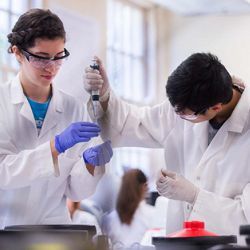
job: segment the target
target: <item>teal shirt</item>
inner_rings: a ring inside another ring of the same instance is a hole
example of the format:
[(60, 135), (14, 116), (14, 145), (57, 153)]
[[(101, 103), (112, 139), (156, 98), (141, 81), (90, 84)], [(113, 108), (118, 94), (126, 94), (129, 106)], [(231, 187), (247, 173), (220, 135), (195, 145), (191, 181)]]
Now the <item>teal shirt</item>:
[(43, 122), (45, 118), (48, 108), (51, 98), (51, 97), (44, 103), (39, 103), (35, 101), (34, 101), (28, 97), (27, 98), (27, 99), (31, 107), (34, 117), (36, 124), (37, 129), (39, 134), (42, 127), (43, 123)]

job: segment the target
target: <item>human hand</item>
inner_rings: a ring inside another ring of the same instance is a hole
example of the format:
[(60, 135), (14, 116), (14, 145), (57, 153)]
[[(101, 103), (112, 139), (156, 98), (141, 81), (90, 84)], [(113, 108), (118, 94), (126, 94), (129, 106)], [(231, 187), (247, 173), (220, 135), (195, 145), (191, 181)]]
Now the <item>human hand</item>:
[(80, 142), (85, 142), (89, 141), (92, 137), (97, 137), (100, 131), (100, 127), (97, 124), (89, 122), (76, 122), (74, 123), (73, 123), (68, 127), (61, 133), (60, 134), (55, 136), (55, 147), (58, 152), (61, 153), (70, 148), (76, 144)]
[(165, 170), (161, 170), (161, 173), (158, 179), (156, 184), (157, 186), (158, 193), (163, 196), (170, 199), (184, 201), (191, 203), (191, 204), (195, 202), (197, 196), (200, 189), (181, 175), (177, 174), (177, 173)]
[(97, 57), (94, 57), (94, 58), (99, 66), (99, 70), (93, 69), (91, 67), (87, 67), (85, 70), (84, 83), (84, 87), (87, 92), (91, 94), (92, 90), (93, 91), (99, 90), (100, 98), (100, 102), (104, 102), (108, 100), (110, 91), (110, 87), (108, 78), (105, 70), (101, 60)]
[(83, 158), (86, 164), (87, 163), (96, 166), (100, 166), (104, 165), (109, 162), (113, 155), (113, 151), (111, 145), (111, 141), (107, 141), (103, 143), (94, 147), (92, 147), (88, 149), (83, 152)]

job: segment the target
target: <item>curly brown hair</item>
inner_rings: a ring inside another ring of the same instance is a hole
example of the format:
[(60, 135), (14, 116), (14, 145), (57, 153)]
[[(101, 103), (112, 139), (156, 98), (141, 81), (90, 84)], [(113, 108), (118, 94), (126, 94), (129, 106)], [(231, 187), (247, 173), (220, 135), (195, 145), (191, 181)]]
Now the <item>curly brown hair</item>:
[(143, 185), (147, 183), (147, 178), (143, 172), (139, 169), (133, 169), (128, 171), (123, 175), (122, 182), (119, 193), (116, 206), (117, 212), (122, 223), (129, 224), (131, 224), (134, 214), (141, 200), (143, 199), (144, 193)]
[(11, 33), (7, 35), (8, 40), (11, 45), (8, 49), (8, 53), (13, 53), (12, 46), (16, 45), (19, 50), (30, 48), (35, 46), (36, 39), (38, 38), (54, 40), (54, 39), (59, 38), (66, 40), (66, 34), (63, 23), (60, 18), (49, 10), (39, 9), (30, 9), (30, 10), (21, 15), (14, 26)]

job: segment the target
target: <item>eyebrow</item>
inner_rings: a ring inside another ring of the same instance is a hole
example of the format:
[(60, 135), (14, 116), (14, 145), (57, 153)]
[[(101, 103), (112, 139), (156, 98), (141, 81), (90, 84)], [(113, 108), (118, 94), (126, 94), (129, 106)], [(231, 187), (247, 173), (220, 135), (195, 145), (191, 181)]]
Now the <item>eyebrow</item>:
[[(36, 55), (40, 55), (49, 56), (50, 58), (50, 54), (45, 52), (30, 52)], [(60, 54), (64, 52), (64, 50), (62, 51), (57, 53), (56, 55)]]

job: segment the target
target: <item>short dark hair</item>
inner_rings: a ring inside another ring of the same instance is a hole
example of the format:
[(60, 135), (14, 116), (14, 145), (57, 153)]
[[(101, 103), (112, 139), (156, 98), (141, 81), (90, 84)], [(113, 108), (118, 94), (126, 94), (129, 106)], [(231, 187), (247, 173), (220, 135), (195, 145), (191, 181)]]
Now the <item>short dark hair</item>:
[(195, 53), (190, 56), (177, 67), (169, 77), (166, 86), (166, 92), (172, 106), (179, 112), (180, 112), (187, 108), (195, 112), (208, 108), (218, 103), (227, 104), (232, 98), (233, 93), (232, 86), (232, 79), (229, 73), (216, 56), (209, 53)]
[(53, 39), (60, 38), (66, 39), (65, 37), (66, 35), (63, 23), (57, 15), (53, 13), (49, 10), (39, 9), (30, 9), (30, 10), (21, 15), (14, 26), (11, 33), (7, 35), (8, 40), (11, 45), (8, 50), (9, 53), (12, 53), (12, 46), (16, 45), (20, 50), (30, 48), (34, 46), (37, 38)]

